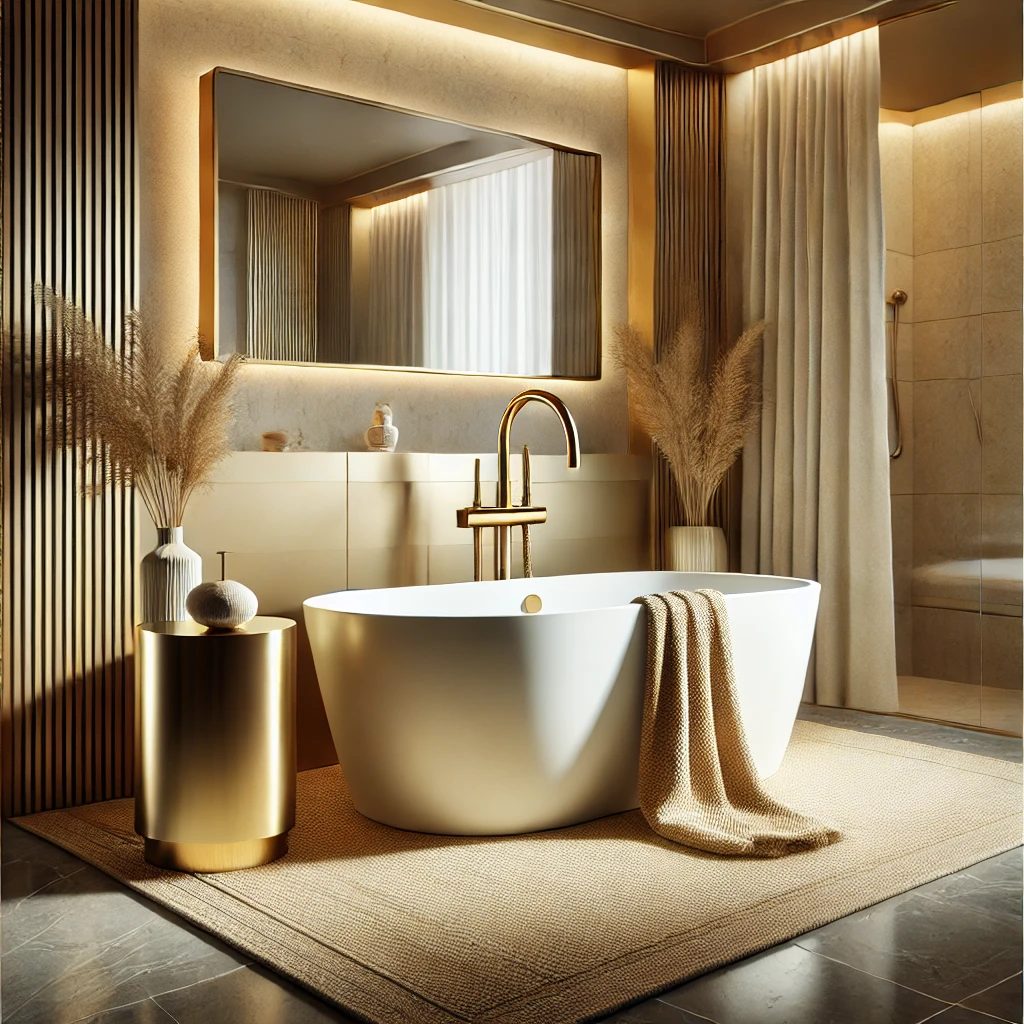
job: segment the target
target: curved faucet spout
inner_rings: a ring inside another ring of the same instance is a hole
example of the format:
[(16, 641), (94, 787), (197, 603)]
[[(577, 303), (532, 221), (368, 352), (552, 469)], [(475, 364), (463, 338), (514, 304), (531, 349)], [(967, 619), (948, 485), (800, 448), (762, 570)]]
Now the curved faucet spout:
[[(570, 469), (578, 468), (580, 463), (580, 445), (576, 425), (565, 403), (555, 395), (546, 391), (535, 389), (522, 392), (509, 403), (501, 419), (498, 432), (498, 506), (505, 508), (511, 507), (510, 448), (512, 424), (517, 414), (530, 402), (535, 401), (548, 406), (558, 417), (565, 433), (567, 448), (567, 464)], [(498, 577), (506, 579), (511, 577), (511, 541), (509, 527), (498, 527)]]
[(508, 507), (511, 503), (510, 458), (511, 427), (516, 416), (529, 402), (536, 401), (548, 406), (558, 417), (565, 433), (567, 448), (567, 466), (572, 469), (578, 468), (580, 463), (580, 445), (576, 425), (565, 403), (553, 393), (537, 389), (523, 391), (509, 403), (501, 419), (498, 432), (498, 505)]

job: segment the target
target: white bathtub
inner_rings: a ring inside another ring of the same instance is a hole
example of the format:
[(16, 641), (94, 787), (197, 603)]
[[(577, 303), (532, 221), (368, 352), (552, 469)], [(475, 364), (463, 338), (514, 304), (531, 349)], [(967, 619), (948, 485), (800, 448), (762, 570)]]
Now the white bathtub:
[[(646, 612), (631, 600), (642, 594), (709, 587), (723, 591), (731, 622), (739, 698), (753, 756), (763, 778), (777, 771), (787, 746), (802, 693), (815, 624), (819, 587), (815, 582), (768, 576), (658, 572), (631, 572), (342, 592), (306, 600), (303, 610), (334, 743), (356, 808), (365, 816), (401, 829), (447, 834), (508, 834), (560, 827), (636, 807), (638, 758), (646, 648)], [(530, 615), (521, 610), (525, 597), (535, 594), (543, 601), (542, 611)]]

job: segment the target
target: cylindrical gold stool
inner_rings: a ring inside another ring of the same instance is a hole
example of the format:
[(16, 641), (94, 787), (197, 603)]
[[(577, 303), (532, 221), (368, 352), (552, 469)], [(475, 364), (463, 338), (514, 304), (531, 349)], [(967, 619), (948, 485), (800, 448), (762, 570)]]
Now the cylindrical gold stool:
[(294, 824), (296, 767), (295, 734), (296, 625), (291, 619), (259, 616), (235, 631), (213, 631), (192, 621), (144, 623), (136, 628), (135, 829), (145, 840), (145, 858), (155, 865), (186, 871), (223, 871), (263, 864), (287, 852), (287, 832)]

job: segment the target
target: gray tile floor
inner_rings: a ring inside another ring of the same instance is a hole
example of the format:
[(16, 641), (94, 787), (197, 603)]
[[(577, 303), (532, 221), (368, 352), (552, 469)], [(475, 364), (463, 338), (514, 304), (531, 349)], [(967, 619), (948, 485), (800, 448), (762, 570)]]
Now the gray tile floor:
[[(1020, 847), (699, 978), (607, 1018), (606, 1024), (915, 1024), (993, 1024), (993, 1020), (1021, 1023), (1022, 863)], [(209, 1024), (318, 1024), (352, 1020), (67, 853), (5, 822), (2, 835), (0, 990), (4, 1022), (15, 1024)], [(916, 721), (805, 706), (800, 717), (1020, 762), (1021, 741)]]

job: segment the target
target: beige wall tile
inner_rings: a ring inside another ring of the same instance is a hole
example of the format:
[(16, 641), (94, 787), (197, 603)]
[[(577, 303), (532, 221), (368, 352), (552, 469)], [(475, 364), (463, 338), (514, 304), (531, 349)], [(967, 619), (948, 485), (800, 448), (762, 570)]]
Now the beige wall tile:
[(891, 499), (891, 519), (893, 554), (894, 598), (897, 604), (910, 605), (912, 589), (913, 548), (913, 503), (915, 499), (912, 495), (893, 495)]
[(913, 263), (915, 294), (913, 322), (977, 315), (982, 312), (981, 246), (977, 245), (939, 251), (916, 256)]
[(987, 375), (1018, 374), (1022, 372), (1022, 350), (1024, 350), (1024, 326), (1022, 326), (1022, 314), (1020, 310), (985, 314), (982, 319), (982, 374)]
[(645, 570), (650, 567), (648, 547), (637, 538), (606, 537), (555, 541), (536, 539), (532, 543), (534, 576), (548, 576), (589, 572), (612, 572)]
[(982, 173), (981, 120), (980, 108), (914, 126), (913, 146), (914, 176), (914, 255), (975, 244), (981, 241), (981, 195)]
[(887, 299), (895, 289), (899, 288), (907, 292), (909, 298), (900, 311), (901, 323), (914, 323), (916, 319), (915, 278), (915, 261), (913, 257), (893, 250), (888, 250), (886, 254), (885, 285), (885, 294)]
[(1022, 489), (1022, 375), (986, 377), (982, 382), (982, 419), (984, 436), (982, 481), (985, 494), (1012, 494), (1020, 496)]
[(981, 613), (914, 606), (912, 626), (913, 643), (914, 676), (976, 684), (981, 682)]
[(418, 482), (354, 482), (349, 483), (349, 512), (348, 549), (398, 547), (428, 543), (428, 511), (430, 507), (430, 496), (427, 484)]
[(428, 547), (424, 545), (411, 545), (403, 547), (354, 548), (349, 551), (348, 568), (349, 590), (424, 585), (428, 584)]
[(934, 380), (915, 382), (913, 420), (914, 446), (914, 494), (947, 493), (976, 493), (980, 491), (981, 477), (981, 450), (977, 435), (977, 428), (966, 380)]
[[(186, 542), (204, 556), (204, 577), (218, 579), (219, 566), (212, 563), (207, 566), (205, 552), (221, 551), (277, 552), (290, 550), (343, 549), (346, 543), (346, 482), (292, 481), (218, 483), (194, 494), (188, 505), (183, 525)], [(288, 455), (278, 453), (277, 458), (288, 459)]]
[(1024, 137), (1021, 99), (1013, 99), (984, 105), (981, 112), (982, 132), (983, 240), (989, 241), (1022, 234), (1024, 230), (1024, 175)]
[(898, 675), (913, 675), (912, 646), (913, 641), (912, 630), (912, 607), (905, 605), (896, 605), (894, 609), (895, 615), (896, 652), (897, 670)]
[(1024, 654), (1022, 650), (1022, 618), (1015, 616), (1005, 616), (985, 614), (982, 618), (982, 685), (1007, 689), (1021, 689), (1024, 670)]
[(535, 529), (533, 537), (547, 541), (578, 538), (623, 536), (644, 537), (647, 527), (649, 488), (643, 480), (600, 483), (537, 483), (533, 489), (533, 500), (548, 509), (548, 521)]
[[(914, 493), (914, 383), (907, 381), (898, 381), (903, 448), (899, 458), (890, 459), (890, 492), (893, 495)], [(894, 418), (890, 407), (890, 442), (896, 440), (893, 430)]]
[(984, 557), (1022, 557), (1022, 507), (1021, 494), (1017, 494), (986, 494), (982, 496), (982, 551)]
[(908, 125), (893, 123), (880, 123), (879, 128), (879, 141), (885, 222), (886, 247), (909, 255), (914, 253), (913, 196), (913, 128)]
[(913, 565), (918, 566), (935, 565), (946, 561), (978, 558), (981, 545), (981, 499), (979, 495), (951, 494), (913, 495)]
[(983, 287), (983, 312), (991, 312), (1021, 309), (1024, 277), (1024, 265), (1022, 261), (1022, 236), (1017, 236), (987, 243), (983, 247), (982, 269)]
[(979, 377), (982, 370), (982, 317), (976, 316), (921, 322), (914, 326), (914, 380), (925, 380)]
[[(897, 334), (896, 375), (897, 379), (911, 382), (914, 378), (914, 359), (913, 352), (915, 333), (915, 325), (904, 318), (901, 310)], [(887, 333), (886, 360), (887, 375), (891, 377), (893, 373), (892, 358), (891, 333)], [(887, 324), (887, 332), (891, 332), (894, 324), (890, 320)]]

